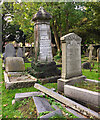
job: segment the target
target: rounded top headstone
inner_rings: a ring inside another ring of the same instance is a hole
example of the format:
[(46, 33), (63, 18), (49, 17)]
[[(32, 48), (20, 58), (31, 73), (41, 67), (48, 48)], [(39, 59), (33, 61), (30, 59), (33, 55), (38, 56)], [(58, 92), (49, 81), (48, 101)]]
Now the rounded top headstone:
[(34, 15), (32, 19), (33, 21), (40, 20), (50, 20), (52, 17), (49, 13), (45, 11), (43, 7), (40, 7), (38, 12)]

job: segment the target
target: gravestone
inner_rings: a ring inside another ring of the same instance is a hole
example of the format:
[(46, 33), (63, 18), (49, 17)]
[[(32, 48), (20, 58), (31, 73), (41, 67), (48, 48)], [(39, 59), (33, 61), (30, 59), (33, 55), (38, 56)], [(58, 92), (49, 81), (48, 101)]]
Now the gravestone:
[(18, 48), (17, 53), (17, 57), (23, 57), (23, 53), (22, 48)]
[(23, 57), (25, 57), (25, 47), (24, 45), (22, 51)]
[(82, 40), (79, 36), (74, 33), (70, 33), (66, 35), (62, 37), (61, 36), (62, 46), (62, 72), (61, 79), (58, 79), (58, 90), (59, 92), (63, 92), (64, 90), (64, 85), (67, 81), (71, 81), (73, 79), (84, 79), (83, 75), (82, 77), (81, 64), (81, 40)]
[(6, 62), (5, 68), (6, 72), (20, 72), (25, 71), (25, 67), (23, 58), (19, 57), (8, 57), (7, 56), (6, 60), (5, 64)]
[(97, 62), (100, 62), (100, 48), (98, 48), (97, 51)]
[(15, 57), (16, 56), (16, 52), (14, 47), (13, 44), (8, 44), (5, 46), (5, 50), (4, 61), (5, 63), (5, 59), (8, 57)]
[[(35, 75), (35, 77), (42, 78), (44, 78), (54, 76), (60, 75), (60, 71), (57, 69), (56, 64), (53, 60), (52, 50), (51, 43), (51, 36), (50, 23), (50, 19), (52, 18), (50, 14), (49, 13), (45, 11), (43, 7), (40, 7), (38, 12), (36, 13), (32, 19), (33, 20), (35, 24), (34, 25), (34, 51), (35, 55), (34, 58), (35, 58), (33, 62), (32, 60), (32, 67), (34, 70), (31, 74)], [(34, 72), (35, 71), (37, 72)], [(37, 74), (34, 74), (35, 73)]]
[(89, 62), (92, 62), (92, 55), (94, 47), (91, 45), (88, 47), (89, 51)]

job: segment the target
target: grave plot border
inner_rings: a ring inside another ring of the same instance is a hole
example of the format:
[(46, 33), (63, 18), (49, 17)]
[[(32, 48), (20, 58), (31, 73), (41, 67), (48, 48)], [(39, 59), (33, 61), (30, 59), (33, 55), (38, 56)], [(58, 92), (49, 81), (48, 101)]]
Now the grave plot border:
[[(86, 104), (90, 105), (96, 108), (98, 108), (99, 105), (100, 107), (100, 101), (99, 103), (100, 97), (100, 93), (96, 92), (81, 88), (73, 86), (73, 85), (74, 84), (69, 82), (68, 84), (64, 85), (64, 95), (66, 95), (66, 96), (76, 100), (81, 101)], [(84, 81), (88, 81), (94, 83), (100, 83), (99, 81), (93, 80), (93, 81), (89, 79), (85, 79)], [(74, 83), (78, 83), (81, 81), (77, 80), (79, 81), (75, 81)]]
[(25, 80), (19, 81), (10, 82), (7, 72), (4, 71), (4, 77), (6, 89), (11, 89), (18, 88), (27, 87), (34, 86), (35, 82), (37, 82), (37, 79), (34, 77), (28, 74), (27, 76), (30, 76), (32, 80), (27, 80), (23, 81)]

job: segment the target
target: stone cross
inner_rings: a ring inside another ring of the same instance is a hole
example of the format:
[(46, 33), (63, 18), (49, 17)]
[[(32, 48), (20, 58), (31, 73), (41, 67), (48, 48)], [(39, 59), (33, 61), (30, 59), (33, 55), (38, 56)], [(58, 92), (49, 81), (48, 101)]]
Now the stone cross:
[(33, 20), (35, 22), (34, 29), (34, 33), (35, 49), (35, 59), (41, 62), (48, 62), (48, 63), (53, 61), (52, 51), (51, 44), (51, 36), (50, 23), (51, 15), (47, 12), (45, 11), (43, 7), (40, 7), (39, 11), (34, 15)]
[(94, 47), (91, 45), (88, 47), (89, 51), (89, 62), (93, 61), (92, 60), (92, 55)]
[(98, 48), (97, 51), (97, 62), (100, 62), (100, 48)]
[(5, 51), (4, 62), (6, 58), (9, 57), (15, 57), (16, 56), (16, 52), (14, 47), (13, 44), (7, 44), (5, 47)]
[(61, 36), (62, 46), (62, 72), (61, 79), (58, 79), (57, 84), (58, 82), (58, 90), (59, 92), (63, 92), (64, 90), (64, 83), (65, 85), (66, 81), (70, 81), (74, 79), (76, 80), (79, 79), (83, 79), (81, 67), (81, 40), (82, 40), (79, 36), (74, 33), (70, 33), (66, 35), (62, 37)]
[(23, 53), (22, 48), (18, 48), (17, 53), (17, 57), (23, 57)]

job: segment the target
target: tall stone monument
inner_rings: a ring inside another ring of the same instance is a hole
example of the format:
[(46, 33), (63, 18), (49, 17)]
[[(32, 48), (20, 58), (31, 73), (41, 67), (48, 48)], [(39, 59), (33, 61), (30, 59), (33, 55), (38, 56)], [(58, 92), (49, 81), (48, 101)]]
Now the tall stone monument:
[[(35, 24), (34, 25), (34, 49), (35, 47), (34, 51), (35, 55), (34, 58), (35, 58), (32, 64), (33, 68), (34, 69), (35, 69), (36, 72), (37, 70), (35, 68), (39, 69), (38, 70), (38, 74), (39, 75), (42, 77), (49, 77), (53, 75), (59, 75), (59, 73), (55, 63), (53, 60), (52, 50), (51, 43), (51, 35), (50, 24), (50, 20), (52, 17), (49, 13), (45, 11), (43, 7), (40, 7), (38, 12), (36, 13), (32, 19), (33, 20)], [(41, 75), (40, 74), (41, 72)]]
[(62, 37), (61, 36), (62, 46), (62, 72), (61, 79), (58, 79), (58, 90), (59, 92), (63, 92), (64, 90), (64, 85), (70, 81), (74, 80), (83, 79), (84, 79), (84, 76), (82, 76), (81, 65), (81, 40), (82, 40), (79, 36), (74, 33), (70, 33), (66, 35)]
[(45, 11), (43, 7), (40, 7), (38, 12), (34, 15), (33, 20), (34, 21), (35, 21), (34, 29), (34, 33), (35, 47), (35, 58), (39, 60), (41, 62), (52, 62), (53, 60), (52, 54), (51, 41), (51, 36), (50, 23), (50, 19), (52, 18), (50, 14)]

